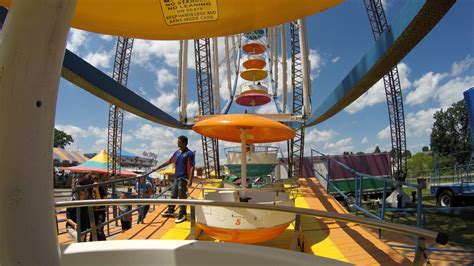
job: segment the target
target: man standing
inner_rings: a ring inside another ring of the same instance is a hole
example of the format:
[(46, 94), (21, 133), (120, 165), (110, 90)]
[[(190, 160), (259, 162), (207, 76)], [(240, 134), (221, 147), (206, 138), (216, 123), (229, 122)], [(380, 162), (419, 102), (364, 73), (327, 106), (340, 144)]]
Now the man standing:
[[(165, 162), (156, 168), (155, 171), (168, 165), (174, 162), (175, 166), (175, 170), (174, 181), (172, 187), (172, 199), (187, 199), (187, 186), (192, 184), (194, 173), (194, 168), (195, 162), (194, 153), (187, 148), (188, 141), (187, 137), (183, 136), (178, 136), (178, 146), (179, 148), (168, 161)], [(175, 221), (176, 223), (180, 223), (186, 220), (186, 205), (181, 205), (178, 215)], [(167, 211), (162, 214), (163, 217), (172, 217), (175, 210), (175, 205), (169, 205)]]

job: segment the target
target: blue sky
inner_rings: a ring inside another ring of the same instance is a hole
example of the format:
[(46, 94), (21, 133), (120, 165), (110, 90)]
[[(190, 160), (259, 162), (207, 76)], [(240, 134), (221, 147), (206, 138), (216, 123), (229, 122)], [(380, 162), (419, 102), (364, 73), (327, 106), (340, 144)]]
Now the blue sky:
[[(402, 83), (407, 133), (407, 147), (413, 153), (421, 150), (422, 146), (428, 145), (433, 113), (438, 110), (462, 99), (462, 91), (474, 86), (474, 1), (459, 0), (443, 19), (398, 65)], [(349, 0), (339, 6), (307, 18), (312, 80), (312, 101), (314, 109), (323, 101), (368, 50), (374, 42), (365, 10), (361, 1)], [(307, 129), (306, 150), (313, 148), (332, 154), (339, 154), (345, 151), (357, 151), (372, 152), (377, 144), (384, 150), (390, 150), (387, 110), (383, 85), (379, 82), (348, 108), (321, 124)], [(178, 45), (177, 41), (156, 41), (136, 40), (129, 77), (128, 87), (172, 115), (178, 117), (176, 83)], [(76, 141), (69, 148), (89, 152), (95, 152), (106, 147), (107, 134), (108, 104), (66, 81), (61, 79), (56, 116), (56, 126), (72, 135)], [(126, 113), (124, 124), (124, 149), (137, 154), (147, 151), (153, 151), (159, 155), (159, 160), (166, 160), (176, 148), (176, 137), (182, 134), (190, 136), (190, 148), (200, 153), (200, 136), (191, 131), (181, 131), (164, 127)], [(69, 35), (67, 47), (103, 71), (111, 74), (116, 38), (72, 29)], [(194, 68), (193, 43), (190, 42), (188, 81), (189, 114), (197, 111)], [(385, 8), (389, 23), (407, 1), (401, 0), (384, 0)], [(225, 78), (221, 76), (221, 106), (228, 95)], [(274, 111), (274, 104), (270, 104), (256, 110), (261, 113)], [(242, 112), (244, 108), (233, 108), (231, 112)], [(222, 143), (221, 147), (234, 145), (229, 143)], [(218, 47), (222, 51), (223, 44), (222, 39)]]

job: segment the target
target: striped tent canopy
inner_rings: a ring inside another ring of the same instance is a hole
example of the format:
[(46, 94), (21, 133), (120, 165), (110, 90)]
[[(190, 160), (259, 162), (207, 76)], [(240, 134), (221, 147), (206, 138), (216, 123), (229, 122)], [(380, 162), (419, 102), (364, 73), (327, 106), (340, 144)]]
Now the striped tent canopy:
[(80, 153), (76, 151), (68, 151), (64, 149), (60, 148), (53, 148), (53, 160), (57, 161), (61, 163), (66, 162), (68, 162), (72, 164), (78, 164), (86, 162), (88, 159)]
[[(68, 170), (74, 172), (93, 172), (101, 174), (112, 174), (108, 170), (108, 166), (111, 164), (110, 159), (106, 151), (102, 150), (95, 156), (86, 162), (81, 164), (77, 166), (69, 167), (64, 167), (61, 169)], [(130, 177), (138, 175), (132, 171), (122, 170), (120, 176)]]

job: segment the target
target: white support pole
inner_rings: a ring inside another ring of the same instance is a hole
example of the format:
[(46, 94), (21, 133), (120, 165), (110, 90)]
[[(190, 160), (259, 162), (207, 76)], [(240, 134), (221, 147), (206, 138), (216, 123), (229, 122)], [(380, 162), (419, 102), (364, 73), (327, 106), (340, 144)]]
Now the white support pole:
[[(242, 128), (240, 129), (241, 149), (241, 187), (245, 189), (247, 188), (247, 172), (247, 144), (246, 140), (247, 136), (247, 132), (246, 129)], [(243, 191), (240, 193), (240, 197), (245, 199), (246, 197), (246, 193), (247, 192)]]
[(181, 110), (182, 104), (182, 87), (181, 89), (182, 83), (182, 74), (181, 76), (182, 70), (182, 62), (183, 52), (182, 54), (183, 46), (183, 40), (179, 41), (179, 53), (177, 73), (178, 79), (177, 88), (179, 103), (179, 113), (181, 121), (183, 121), (185, 120), (185, 116), (183, 116), (182, 109)]
[(227, 82), (229, 93), (229, 99), (232, 95), (232, 91), (231, 76), (230, 58), (229, 53), (230, 53), (229, 46), (229, 40), (228, 36), (225, 36), (225, 49), (226, 71)]
[(303, 76), (303, 107), (302, 114), (307, 115), (311, 113), (311, 107), (309, 101), (311, 85), (310, 83), (309, 62), (309, 54), (307, 38), (306, 31), (306, 27), (305, 18), (303, 18), (298, 20), (299, 31), (300, 45), (302, 62)]
[(220, 88), (219, 79), (219, 74), (218, 45), (218, 39), (219, 38), (216, 37), (212, 38), (213, 61), (213, 67), (214, 71), (213, 81), (214, 85), (213, 87), (215, 108), (215, 112), (216, 114), (220, 114), (220, 99), (219, 86)]
[(270, 79), (273, 79), (273, 58), (272, 54), (273, 50), (273, 45), (274, 47), (273, 40), (274, 42), (272, 35), (273, 37), (274, 28), (272, 27), (267, 28), (268, 31), (267, 36), (267, 52), (269, 64), (269, 67)]
[(76, 0), (43, 0), (41, 1), (13, 1), (3, 28), (0, 50), (0, 166), (1, 172), (0, 179), (0, 265), (60, 265), (60, 255), (56, 229), (56, 224), (53, 193), (53, 132), (57, 97), (60, 75), (70, 23), (76, 3)]
[(274, 91), (275, 89), (274, 96), (277, 97), (278, 97), (278, 85), (279, 87), (278, 78), (278, 66), (279, 62), (278, 53), (278, 26), (274, 27), (273, 43), (274, 45), (273, 49), (274, 67)]
[(181, 50), (182, 54), (181, 63), (180, 61), (181, 69), (180, 77), (181, 83), (181, 104), (180, 115), (184, 118), (182, 119), (186, 120), (187, 114), (187, 70), (188, 48), (188, 40), (183, 40), (182, 43), (182, 48)]
[(232, 35), (232, 41), (233, 45), (232, 52), (233, 52), (234, 68), (236, 71), (238, 68), (238, 64), (239, 64), (237, 56), (237, 50), (240, 49), (240, 40), (236, 40), (235, 35)]
[(288, 93), (287, 78), (288, 73), (287, 72), (287, 53), (286, 32), (286, 24), (282, 24), (281, 36), (281, 40), (282, 60), (282, 108), (284, 113), (286, 113), (286, 109)]

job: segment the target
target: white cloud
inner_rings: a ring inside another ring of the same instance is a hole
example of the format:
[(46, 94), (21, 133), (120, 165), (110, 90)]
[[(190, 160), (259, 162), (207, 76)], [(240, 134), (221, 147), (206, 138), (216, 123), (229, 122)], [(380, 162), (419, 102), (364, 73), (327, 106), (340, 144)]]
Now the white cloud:
[(383, 146), (385, 145), (381, 145), (377, 143), (377, 144), (371, 147), (366, 148), (364, 151), (366, 153), (374, 153), (375, 150), (378, 145), (379, 147), (380, 151), (384, 152), (389, 151), (392, 149), (390, 145), (390, 144)]
[(157, 84), (159, 88), (163, 88), (165, 85), (170, 84), (176, 83), (177, 79), (176, 75), (172, 74), (169, 70), (165, 68), (162, 68), (156, 71)]
[(361, 140), (361, 144), (367, 144), (368, 142), (368, 137), (366, 136)]
[[(220, 66), (219, 71), (219, 90), (220, 98), (224, 100), (228, 100), (229, 99), (231, 94), (228, 87), (227, 74), (227, 70), (225, 66), (225, 64), (224, 64)], [(231, 77), (231, 88), (232, 90), (234, 84), (235, 78), (235, 71), (232, 63), (231, 66), (231, 71), (230, 69)], [(237, 83), (239, 84), (243, 84), (243, 82), (247, 82), (239, 77), (237, 79)], [(225, 103), (221, 101), (221, 106), (222, 108)], [(239, 88), (237, 88), (237, 94), (240, 92)]]
[(192, 150), (196, 150), (198, 154), (196, 157), (197, 164), (202, 164), (202, 156), (200, 156), (202, 146), (199, 135), (191, 131), (182, 131), (162, 126), (153, 126), (149, 124), (144, 124), (135, 129), (132, 133), (135, 139), (142, 142), (139, 149), (135, 149), (135, 153), (140, 153), (146, 150), (147, 151), (156, 153), (158, 156), (157, 161), (162, 162), (170, 158), (173, 152), (177, 150), (177, 139), (179, 135), (188, 135), (188, 147)]
[(138, 93), (142, 96), (147, 96), (148, 94), (144, 88), (143, 87), (139, 87), (138, 89)]
[(352, 139), (350, 138), (345, 138), (333, 143), (326, 143), (324, 147), (324, 152), (328, 154), (341, 154), (345, 151), (349, 151), (348, 152), (353, 150)]
[(446, 74), (429, 72), (424, 74), (421, 78), (415, 81), (414, 84), (415, 90), (408, 93), (406, 98), (406, 102), (410, 105), (420, 104), (433, 97), (434, 93), (437, 90), (439, 82), (446, 77)]
[(463, 60), (456, 62), (453, 63), (451, 67), (451, 75), (454, 76), (458, 76), (469, 70), (471, 66), (474, 62), (474, 58), (469, 55), (467, 55)]
[(99, 36), (101, 37), (100, 38), (106, 41), (112, 41), (114, 39), (113, 36), (109, 35), (105, 35), (103, 34)]
[[(157, 59), (162, 60), (167, 66), (172, 67), (177, 67), (179, 62), (179, 41), (152, 41), (148, 40), (136, 39), (134, 43), (133, 52), (133, 58), (132, 63), (140, 65), (146, 67), (151, 70), (157, 69), (153, 63)], [(193, 42), (189, 40), (188, 51), (188, 69), (194, 66), (193, 54), (194, 56)]]
[(256, 111), (256, 113), (261, 114), (273, 114), (277, 113), (276, 107), (274, 103), (272, 102), (271, 102), (267, 104), (259, 107)]
[(335, 64), (336, 63), (340, 60), (340, 58), (338, 55), (336, 58), (335, 56), (332, 60), (331, 58), (331, 62)]
[[(352, 114), (362, 110), (367, 107), (376, 105), (377, 104), (386, 102), (386, 97), (384, 85), (383, 78), (380, 80), (366, 92), (349, 106), (345, 108), (346, 111)], [(411, 82), (409, 81), (408, 77), (411, 71), (408, 65), (404, 63), (399, 63), (398, 68), (399, 74), (402, 91), (405, 90), (411, 86)]]
[(308, 131), (307, 131), (305, 135), (305, 142), (310, 145), (312, 144), (310, 143), (315, 143), (326, 142), (334, 138), (337, 134), (337, 132), (333, 130), (322, 130), (312, 129)]
[(132, 113), (130, 113), (126, 111), (123, 112), (125, 112), (124, 115), (124, 120), (127, 121), (136, 120), (140, 118), (142, 118)]
[[(321, 55), (318, 51), (314, 49), (310, 49), (308, 57), (309, 58), (310, 66), (311, 74), (310, 72), (311, 78), (312, 80), (318, 77), (320, 72), (321, 68), (325, 63)], [(288, 65), (291, 66), (291, 65), (292, 64)]]
[[(463, 97), (462, 92), (474, 85), (474, 75), (462, 77), (459, 76), (470, 70), (474, 62), (474, 58), (468, 55), (463, 59), (453, 63), (451, 67), (451, 73), (438, 73), (428, 72), (419, 79), (414, 82), (415, 90), (409, 93), (406, 98), (406, 102), (411, 105), (419, 104), (431, 99), (437, 99), (441, 107), (449, 106), (454, 102), (461, 100)], [(446, 81), (447, 77), (451, 78)]]
[(83, 138), (88, 136), (88, 132), (85, 130), (73, 125), (56, 125), (55, 128), (59, 129), (72, 136), (74, 140), (78, 138)]
[[(75, 147), (79, 147), (84, 148), (89, 151), (91, 150), (95, 151), (99, 151), (107, 148), (107, 138), (108, 128), (101, 128), (93, 126), (89, 126), (86, 130), (79, 127), (72, 125), (56, 125), (55, 127), (65, 132), (73, 137), (74, 143), (70, 146)], [(123, 134), (122, 138), (123, 142), (131, 140), (127, 134)], [(87, 140), (91, 140), (94, 144), (90, 147), (84, 147)]]
[(385, 13), (387, 10), (391, 5), (391, 0), (382, 0), (382, 5), (384, 9)]
[(453, 103), (463, 99), (463, 92), (472, 87), (474, 87), (474, 76), (467, 76), (463, 78), (457, 77), (448, 81), (439, 88), (435, 95), (440, 104), (440, 107), (444, 107), (449, 106)]
[(379, 140), (388, 139), (390, 138), (390, 128), (388, 125), (387, 127), (383, 129), (377, 133), (377, 137)]
[(193, 117), (197, 115), (198, 115), (199, 106), (197, 101), (191, 101), (191, 102), (187, 104), (186, 110), (188, 118), (189, 117)]
[[(94, 144), (93, 146), (93, 150), (98, 151), (103, 149), (107, 149), (108, 128), (101, 128), (90, 126), (88, 128), (89, 136), (95, 138)], [(122, 136), (123, 141), (123, 137), (124, 133)]]
[(174, 137), (175, 135), (175, 130), (162, 126), (153, 126), (149, 124), (143, 124), (137, 129), (139, 130), (134, 131), (133, 135), (138, 139), (141, 140), (163, 140), (160, 138), (165, 138)]
[(66, 47), (68, 49), (73, 53), (77, 53), (80, 47), (86, 44), (88, 32), (80, 30), (71, 28), (68, 39)]
[(365, 149), (364, 152), (367, 153), (373, 153), (375, 151), (375, 147), (369, 147)]
[(157, 98), (151, 99), (150, 102), (159, 108), (166, 112), (172, 112), (174, 108), (172, 107), (176, 104), (175, 102), (177, 99), (177, 95), (173, 92), (169, 93), (163, 93)]
[(440, 108), (428, 108), (430, 109), (421, 110), (417, 112), (408, 113), (406, 116), (407, 136), (410, 137), (418, 137), (426, 139), (429, 139), (429, 135), (431, 134), (431, 130), (434, 120), (433, 116), (436, 111), (440, 110)]
[[(188, 119), (189, 118), (193, 118), (193, 117), (198, 115), (199, 107), (198, 102), (196, 101), (191, 101), (190, 103), (189, 101), (186, 107), (186, 111)], [(180, 111), (179, 106), (176, 107), (176, 112), (179, 113)]]
[(110, 67), (111, 57), (111, 53), (107, 52), (90, 52), (84, 57), (84, 61), (85, 60), (94, 66), (97, 67), (109, 68)]

